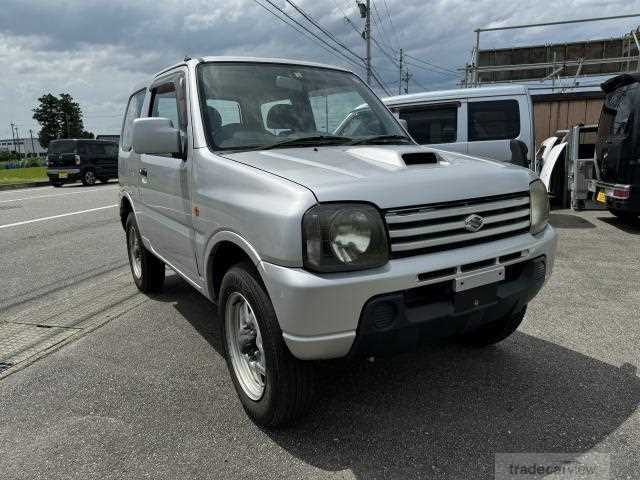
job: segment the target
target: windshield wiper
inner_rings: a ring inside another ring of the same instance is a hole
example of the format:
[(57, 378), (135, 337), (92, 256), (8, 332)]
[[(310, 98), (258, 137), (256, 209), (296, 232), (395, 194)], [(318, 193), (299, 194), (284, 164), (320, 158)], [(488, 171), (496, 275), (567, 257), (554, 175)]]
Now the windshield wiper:
[(265, 150), (283, 147), (294, 146), (324, 145), (335, 143), (340, 144), (350, 144), (353, 140), (352, 138), (334, 135), (318, 135), (314, 136), (299, 137), (285, 140), (258, 148), (261, 150)]
[(413, 143), (410, 138), (404, 135), (378, 135), (352, 141), (350, 144), (352, 145), (371, 144), (395, 144), (399, 142), (412, 144)]

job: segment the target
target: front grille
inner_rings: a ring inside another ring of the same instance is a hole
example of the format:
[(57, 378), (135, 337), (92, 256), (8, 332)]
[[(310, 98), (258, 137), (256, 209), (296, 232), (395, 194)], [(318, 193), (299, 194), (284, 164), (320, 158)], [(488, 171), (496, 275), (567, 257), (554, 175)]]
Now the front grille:
[[(397, 258), (453, 249), (508, 237), (528, 231), (530, 227), (530, 208), (529, 191), (513, 194), (413, 207), (393, 209), (385, 211), (385, 218), (391, 243), (392, 258)], [(484, 220), (484, 224), (476, 233), (465, 229), (465, 219), (473, 214), (480, 215)]]

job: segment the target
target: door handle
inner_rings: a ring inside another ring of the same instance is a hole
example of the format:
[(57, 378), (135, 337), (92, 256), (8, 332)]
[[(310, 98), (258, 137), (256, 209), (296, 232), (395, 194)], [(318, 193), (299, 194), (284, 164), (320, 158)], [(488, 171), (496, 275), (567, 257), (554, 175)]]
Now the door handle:
[(146, 169), (141, 169), (143, 168), (139, 169), (139, 174), (144, 177), (147, 177), (148, 175), (148, 173)]

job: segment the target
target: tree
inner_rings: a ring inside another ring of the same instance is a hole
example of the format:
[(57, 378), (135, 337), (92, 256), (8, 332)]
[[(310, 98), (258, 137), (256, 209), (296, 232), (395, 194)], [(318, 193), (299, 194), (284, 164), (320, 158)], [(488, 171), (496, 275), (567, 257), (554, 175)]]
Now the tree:
[(38, 136), (41, 145), (45, 148), (47, 148), (51, 140), (63, 138), (93, 138), (93, 133), (84, 130), (83, 115), (80, 106), (69, 94), (63, 93), (57, 97), (49, 93), (38, 98), (39, 105), (33, 109), (34, 114), (33, 117), (41, 126)]

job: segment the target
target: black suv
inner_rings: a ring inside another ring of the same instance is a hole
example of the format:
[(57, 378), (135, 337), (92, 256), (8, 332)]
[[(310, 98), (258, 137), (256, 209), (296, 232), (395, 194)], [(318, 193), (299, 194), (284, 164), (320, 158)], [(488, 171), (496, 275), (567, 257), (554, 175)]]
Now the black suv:
[(65, 183), (81, 180), (84, 185), (94, 185), (97, 179), (106, 183), (109, 179), (118, 177), (118, 144), (110, 141), (87, 139), (63, 139), (52, 141), (49, 145), (47, 156), (47, 174), (52, 185), (58, 187)]

